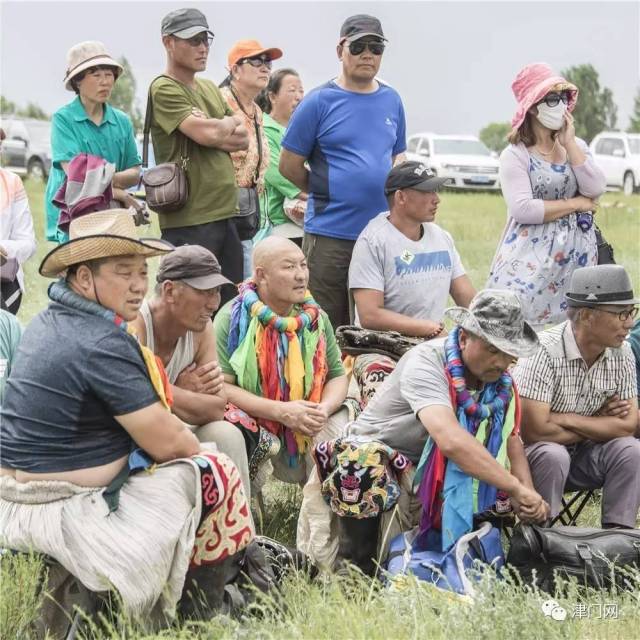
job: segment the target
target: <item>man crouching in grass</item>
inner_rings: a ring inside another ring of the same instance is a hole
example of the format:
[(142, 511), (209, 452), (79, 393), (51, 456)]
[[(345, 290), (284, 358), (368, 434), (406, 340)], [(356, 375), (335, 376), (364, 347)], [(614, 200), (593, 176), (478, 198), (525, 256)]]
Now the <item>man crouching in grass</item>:
[(524, 520), (542, 521), (548, 517), (548, 506), (534, 489), (519, 433), (518, 396), (507, 368), (519, 357), (533, 354), (539, 346), (536, 334), (525, 321), (519, 299), (512, 293), (486, 289), (474, 297), (468, 310), (457, 306), (445, 312), (458, 326), (444, 339), (427, 341), (406, 353), (354, 423), (347, 430), (347, 437), (315, 446), (316, 467), (305, 489), (298, 530), (298, 548), (324, 567), (336, 567), (342, 560), (354, 563), (369, 575), (375, 572), (377, 559), (386, 557), (385, 541), (418, 525), (429, 549), (445, 550), (474, 528), (474, 516), (489, 510), (509, 496), (516, 513)]
[[(138, 240), (131, 214), (123, 209), (88, 214), (71, 222), (70, 239), (46, 255), (39, 270), (46, 278), (67, 274), (49, 287), (50, 306), (37, 315), (25, 331), (6, 387), (1, 419), (0, 546), (23, 551), (34, 550), (54, 558), (92, 592), (117, 590), (126, 614), (151, 624), (172, 616), (181, 597), (196, 579), (211, 612), (221, 603), (224, 583), (224, 565), (253, 539), (253, 526), (237, 468), (227, 456), (209, 451), (171, 410), (165, 372), (151, 352), (139, 344), (128, 325), (137, 315), (147, 290), (147, 257), (165, 254), (172, 248), (160, 240)], [(186, 596), (181, 604), (184, 613), (191, 612)]]

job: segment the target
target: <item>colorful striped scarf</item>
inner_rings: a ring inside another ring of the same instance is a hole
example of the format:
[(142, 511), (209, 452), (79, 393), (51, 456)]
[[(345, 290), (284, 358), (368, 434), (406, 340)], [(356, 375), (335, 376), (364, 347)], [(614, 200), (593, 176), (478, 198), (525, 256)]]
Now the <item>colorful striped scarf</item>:
[[(429, 545), (436, 531), (441, 530), (441, 551), (448, 549), (463, 535), (473, 529), (473, 515), (491, 508), (496, 501), (497, 489), (468, 475), (454, 462), (445, 458), (433, 440), (428, 437), (414, 479), (414, 487), (419, 485), (418, 496), (422, 504), (420, 528), (421, 541)], [(508, 437), (519, 425), (519, 405), (517, 393), (510, 375), (506, 370), (497, 382), (484, 385), (477, 402), (467, 389), (459, 344), (459, 327), (449, 334), (445, 344), (445, 374), (449, 383), (451, 399), (459, 424), (476, 438), (503, 467), (507, 466), (506, 450)]]
[[(254, 281), (250, 279), (239, 285), (239, 294), (232, 304), (227, 346), (230, 364), (236, 375), (237, 384), (242, 388), (261, 397), (283, 402), (305, 399), (312, 402), (320, 402), (328, 370), (324, 319), (317, 304), (307, 290), (302, 306), (294, 306), (293, 315), (285, 317), (279, 316), (259, 299)], [(260, 420), (261, 424), (271, 432), (280, 436), (287, 448), (291, 465), (295, 466), (298, 455), (305, 452), (310, 445), (310, 439), (298, 432), (293, 432), (279, 423), (268, 420)]]

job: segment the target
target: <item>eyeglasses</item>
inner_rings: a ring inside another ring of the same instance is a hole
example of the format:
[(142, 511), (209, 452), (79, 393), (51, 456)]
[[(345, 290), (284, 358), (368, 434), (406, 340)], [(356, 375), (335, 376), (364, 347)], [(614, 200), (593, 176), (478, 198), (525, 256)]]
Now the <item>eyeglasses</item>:
[(619, 311), (612, 311), (604, 309), (597, 308), (597, 310), (613, 315), (617, 316), (621, 322), (625, 322), (629, 319), (633, 320), (637, 317), (639, 310), (638, 306), (633, 308), (618, 312)]
[(560, 93), (555, 92), (547, 94), (544, 98), (540, 101), (546, 103), (546, 105), (550, 107), (554, 107), (558, 105), (561, 100), (565, 105), (569, 104), (570, 97), (570, 93), (567, 91), (563, 91)]
[(360, 39), (361, 40), (356, 40), (347, 44), (348, 49), (352, 55), (360, 55), (367, 49), (374, 55), (378, 56), (382, 55), (385, 49), (385, 44), (381, 41), (368, 41)]
[(194, 48), (204, 44), (209, 48), (211, 47), (214, 37), (214, 36), (206, 32), (203, 32), (190, 38), (185, 39), (183, 38), (177, 38), (187, 43)]
[(263, 66), (265, 66), (269, 69), (271, 69), (272, 65), (271, 59), (264, 57), (255, 57), (251, 58), (246, 58), (239, 60), (237, 64), (240, 65), (247, 63), (256, 68)]

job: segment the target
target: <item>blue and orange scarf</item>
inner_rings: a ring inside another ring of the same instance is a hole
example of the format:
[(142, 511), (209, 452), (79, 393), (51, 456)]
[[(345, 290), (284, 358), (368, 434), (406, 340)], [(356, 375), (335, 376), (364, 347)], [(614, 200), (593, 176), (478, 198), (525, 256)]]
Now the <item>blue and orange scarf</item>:
[[(496, 503), (497, 488), (473, 478), (467, 474), (454, 462), (445, 458), (433, 440), (428, 437), (414, 479), (414, 487), (418, 487), (417, 494), (422, 504), (422, 515), (420, 525), (421, 541), (429, 546), (435, 532), (441, 531), (441, 551), (447, 550), (463, 535), (473, 529), (473, 514), (484, 512)], [(455, 328), (448, 336), (445, 345), (445, 374), (449, 383), (450, 397), (459, 424), (483, 444), (492, 456), (506, 469), (508, 462), (506, 453), (508, 437), (519, 429), (520, 415), (518, 395), (509, 372), (504, 372), (497, 382), (485, 385), (476, 401), (467, 388), (459, 344), (459, 328)]]

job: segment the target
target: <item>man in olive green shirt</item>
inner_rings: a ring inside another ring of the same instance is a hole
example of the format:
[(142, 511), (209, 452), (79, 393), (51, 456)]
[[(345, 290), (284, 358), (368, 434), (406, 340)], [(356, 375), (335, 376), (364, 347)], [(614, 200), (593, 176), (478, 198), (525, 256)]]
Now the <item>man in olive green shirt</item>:
[[(248, 148), (248, 135), (239, 118), (234, 115), (213, 82), (194, 76), (205, 69), (213, 35), (203, 14), (195, 9), (179, 9), (168, 14), (162, 21), (162, 41), (167, 53), (167, 66), (164, 76), (154, 81), (151, 88), (153, 115), (151, 130), (156, 163), (180, 162), (182, 157), (187, 157), (186, 169), (189, 185), (189, 199), (183, 209), (173, 213), (159, 215), (162, 237), (177, 246), (184, 244), (198, 244), (210, 250), (218, 258), (224, 275), (233, 283), (241, 282), (243, 274), (242, 248), (234, 222), (237, 206), (237, 190), (233, 167), (229, 153)], [(235, 287), (226, 284), (221, 296), (224, 302), (235, 295)]]

